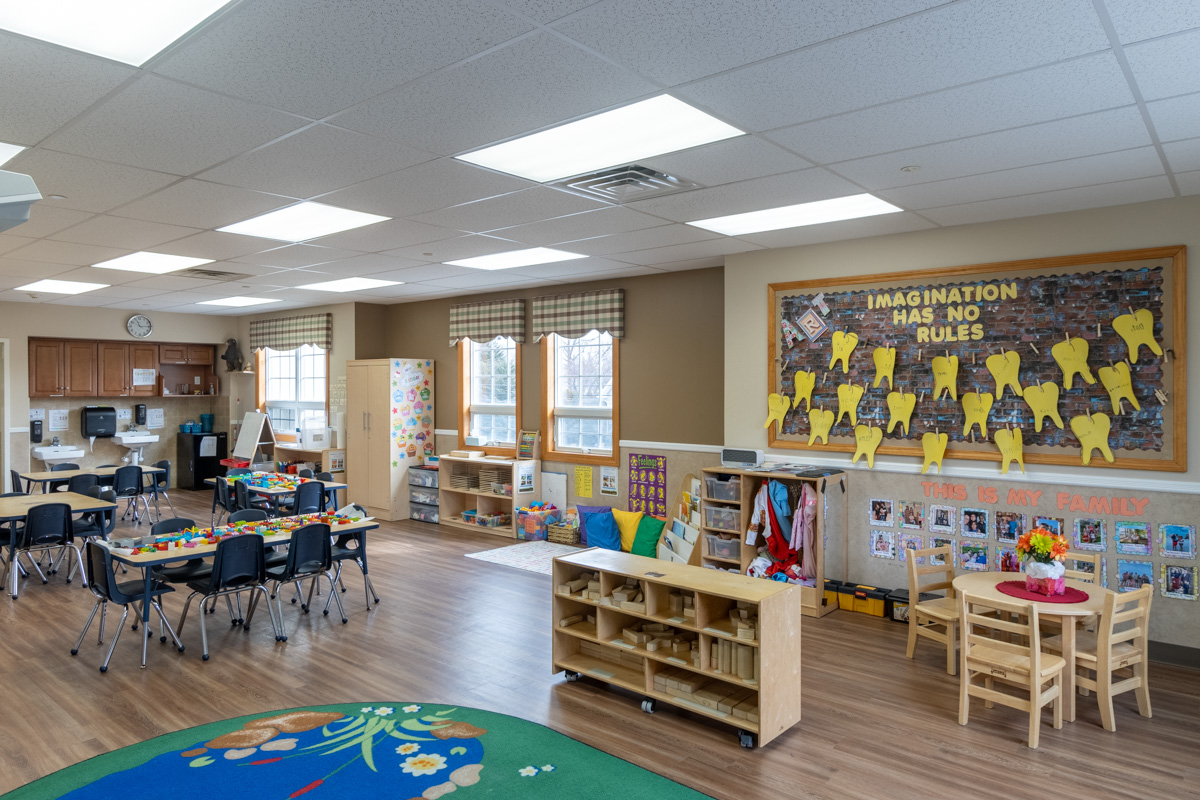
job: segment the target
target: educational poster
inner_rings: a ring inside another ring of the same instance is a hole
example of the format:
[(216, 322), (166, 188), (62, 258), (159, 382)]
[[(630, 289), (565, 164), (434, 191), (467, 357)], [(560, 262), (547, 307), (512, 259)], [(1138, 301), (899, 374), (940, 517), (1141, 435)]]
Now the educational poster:
[(132, 369), (132, 384), (136, 386), (156, 385), (156, 370), (152, 369)]
[(628, 510), (637, 511), (664, 518), (667, 514), (666, 485), (666, 456), (649, 455), (630, 453), (629, 458), (629, 491)]
[(160, 429), (165, 427), (165, 420), (164, 409), (160, 408), (149, 408), (147, 411), (147, 429)]
[(29, 411), (29, 421), (44, 421), (46, 418), (46, 410), (43, 408), (31, 408)]
[(517, 461), (515, 466), (518, 494), (530, 494), (535, 492), (535, 465), (531, 462), (525, 462)]
[(69, 411), (66, 409), (49, 409), (47, 430), (52, 431), (64, 431), (69, 429)]
[(591, 466), (580, 466), (576, 465), (574, 469), (575, 495), (580, 498), (593, 498), (593, 493), (592, 487), (593, 469)]
[(410, 463), (417, 464), (416, 458), (435, 454), (433, 381), (434, 375), (433, 361), (420, 359), (392, 359), (392, 434), (395, 445), (392, 466), (398, 466), (407, 459), (415, 459)]
[[(948, 458), (1186, 471), (1186, 386), (1183, 377), (1186, 324), (1182, 287), (1186, 269), (1185, 247), (1160, 248), (769, 285), (769, 393), (795, 400), (767, 435), (770, 447), (854, 452), (856, 424), (884, 430), (877, 454), (922, 457), (923, 436), (946, 436)], [(807, 324), (817, 320), (831, 332), (811, 336)]]
[(618, 467), (601, 467), (601, 495), (610, 496), (618, 496)]

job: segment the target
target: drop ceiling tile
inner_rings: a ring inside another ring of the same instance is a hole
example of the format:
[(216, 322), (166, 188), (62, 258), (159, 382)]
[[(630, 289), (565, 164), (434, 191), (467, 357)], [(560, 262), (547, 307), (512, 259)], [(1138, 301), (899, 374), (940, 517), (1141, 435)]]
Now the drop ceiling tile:
[(607, 207), (606, 203), (545, 187), (537, 187), (498, 197), (434, 211), (415, 217), (417, 221), (470, 232), (484, 232), (595, 209)]
[[(186, 293), (170, 293), (139, 299), (123, 299), (108, 303), (103, 307), (114, 308), (121, 308), (151, 312), (177, 308), (181, 303), (180, 297)], [(190, 302), (198, 302), (205, 299), (213, 299), (206, 296), (198, 296)]]
[(198, 258), (207, 258), (219, 261), (269, 249), (277, 248), (281, 244), (278, 240), (209, 231), (205, 231), (173, 242), (166, 246), (147, 248), (150, 252), (160, 252)]
[(20, 226), (19, 235), (24, 237), (39, 238), (47, 236), (88, 219), (93, 216), (90, 212), (79, 211), (46, 205), (37, 200), (30, 207), (28, 221)]
[(450, 289), (461, 289), (465, 290), (478, 289), (485, 287), (493, 287), (524, 282), (530, 279), (519, 275), (508, 274), (504, 271), (495, 271), (473, 270), (475, 274), (441, 278), (423, 281), (424, 285)]
[(719, 238), (721, 234), (683, 224), (670, 224), (657, 227), (576, 241), (562, 242), (562, 249), (592, 256), (608, 255), (612, 254), (701, 241)]
[(335, 280), (338, 276), (326, 272), (307, 270), (285, 270), (257, 276), (238, 282), (239, 291), (249, 285), (258, 291), (259, 287), (292, 288), (298, 286), (326, 281)]
[(129, 254), (131, 250), (55, 241), (51, 240), (39, 240), (11, 252), (7, 256), (17, 259), (81, 266), (85, 266)]
[(101, 269), (90, 267), (78, 267), (68, 272), (55, 275), (55, 279), (83, 282), (101, 283), (111, 286), (119, 286), (125, 284), (130, 284), (145, 276), (145, 274), (126, 271)]
[(1013, 198), (986, 201), (923, 211), (922, 215), (940, 225), (953, 225), (1039, 215), (1125, 204), (1144, 202), (1172, 197), (1174, 193), (1165, 177), (1156, 177), (1103, 185), (1063, 190)]
[(139, 79), (68, 127), (52, 135), (45, 143), (51, 149), (152, 170), (182, 175), (191, 174), (299, 128), (305, 121), (279, 112), (143, 73)]
[(1121, 42), (1125, 44), (1194, 28), (1200, 28), (1200, 6), (1193, 0), (1154, 0), (1150, 2), (1143, 0), (1105, 0), (1105, 6)]
[(222, 291), (223, 282), (219, 281), (184, 277), (176, 275), (167, 274), (158, 276), (144, 277), (126, 284), (135, 288), (158, 289), (165, 292), (190, 291), (205, 293), (218, 293)]
[(620, 270), (629, 268), (630, 264), (614, 260), (599, 258), (588, 258), (516, 268), (508, 272), (518, 274), (531, 278), (536, 278), (573, 280), (592, 274)]
[(316, 125), (261, 148), (244, 154), (201, 174), (202, 179), (250, 189), (304, 198), (315, 196), (433, 159), (434, 155), (399, 143), (328, 125)]
[(831, 163), (1078, 115), (1134, 103), (1133, 96), (1114, 54), (1108, 52), (1082, 58), (831, 117), (771, 132), (767, 137), (818, 163)]
[(531, 30), (533, 24), (480, 0), (411, 0), (400, 6), (370, 2), (339, 2), (333, 5), (327, 0), (264, 0), (240, 5), (215, 24), (206, 27), (153, 68), (158, 73), (317, 119)]
[(377, 273), (402, 269), (410, 267), (421, 266), (423, 262), (415, 260), (380, 254), (369, 254), (318, 265), (314, 269), (331, 275), (330, 280), (351, 277), (367, 276), (378, 277)]
[(1200, 169), (1200, 138), (1164, 144), (1163, 148), (1173, 171), (1178, 172), (1194, 171)]
[(743, 136), (676, 153), (644, 159), (640, 163), (667, 174), (688, 179), (705, 186), (711, 186), (804, 169), (813, 166), (810, 162), (762, 139), (752, 136)]
[(478, 235), (469, 235), (386, 251), (383, 255), (426, 261), (436, 261), (441, 262), (458, 260), (525, 248), (525, 244), (497, 237)]
[(521, 190), (536, 185), (529, 181), (490, 171), (448, 158), (442, 158), (361, 183), (321, 197), (320, 202), (365, 212), (399, 218)]
[(371, 297), (376, 298), (376, 302), (383, 299), (392, 300), (423, 297), (443, 293), (445, 289), (418, 283), (405, 283), (398, 285), (378, 288), (372, 290), (368, 293)]
[[(0, 115), (0, 141), (33, 145), (66, 123), (136, 73), (136, 69), (73, 51), (0, 31), (0, 75), (4, 76), (0, 92), (0, 107), (7, 110)], [(8, 113), (18, 108), (20, 113)]]
[(0, 274), (0, 290), (8, 290), (13, 289), (18, 286), (27, 284), (29, 282), (28, 278), (15, 276), (4, 275)]
[(545, 24), (561, 18), (595, 3), (598, 0), (504, 0), (504, 5), (513, 10), (530, 16), (540, 23)]
[(53, 277), (72, 271), (78, 267), (72, 265), (49, 263), (7, 258), (0, 258), (0, 275), (11, 276), (16, 276), (29, 279), (37, 279)]
[(631, 208), (681, 222), (698, 220), (862, 193), (861, 188), (823, 169), (816, 168), (761, 178), (638, 201), (627, 205)]
[(921, 230), (936, 227), (931, 223), (912, 213), (893, 213), (873, 217), (772, 231), (738, 237), (768, 248), (781, 248)]
[[(1136, 107), (1127, 107), (1069, 119), (1056, 121), (840, 163), (831, 168), (870, 190), (878, 190), (1019, 167), (1071, 158), (1135, 148), (1151, 144), (1144, 122)], [(902, 172), (900, 168), (913, 165), (921, 167), (918, 172)]]
[(33, 238), (11, 235), (6, 235), (0, 234), (0, 255), (33, 242)]
[(655, 93), (657, 86), (560, 38), (544, 33), (527, 37), (485, 55), (425, 77), (347, 111), (332, 120), (339, 125), (413, 145), (448, 156)]
[(673, 272), (686, 271), (701, 269), (706, 269), (724, 266), (725, 256), (715, 256), (697, 259), (688, 259), (681, 261), (663, 263), (654, 265), (654, 269)]
[(621, 261), (641, 265), (653, 265), (688, 259), (725, 255), (763, 249), (761, 246), (737, 239), (724, 237), (720, 239), (618, 254), (614, 258)]
[(1163, 175), (1163, 165), (1154, 147), (1147, 147), (996, 172), (922, 184), (879, 192), (879, 197), (908, 209), (921, 209), (993, 199)]
[(692, 84), (681, 91), (683, 96), (757, 131), (824, 117), (1108, 49), (1108, 40), (1090, 0), (1062, 0), (1053, 4), (1037, 0), (968, 0), (816, 46)]
[(1150, 41), (1129, 46), (1124, 49), (1135, 79), (1146, 101), (1200, 91), (1200, 69), (1193, 68), (1200, 60), (1200, 30)]
[[(23, 151), (5, 169), (32, 175), (44, 198), (39, 204), (91, 212), (104, 212), (157, 190), (177, 180), (175, 176), (40, 148)], [(50, 194), (64, 195), (66, 199), (58, 200), (48, 199)]]
[(1147, 103), (1147, 107), (1160, 141), (1169, 141), (1193, 138), (1200, 136), (1200, 92), (1179, 97)]
[(286, 246), (230, 259), (231, 262), (269, 266), (288, 269), (305, 267), (348, 258), (362, 254), (357, 251), (303, 244)]
[(56, 240), (103, 246), (131, 248), (141, 250), (198, 233), (198, 229), (112, 216), (100, 215), (54, 234), (50, 237)]
[(457, 231), (404, 219), (394, 219), (312, 240), (311, 243), (323, 246), (347, 248), (361, 252), (378, 252), (459, 236)]
[(446, 264), (429, 264), (383, 272), (373, 273), (369, 276), (376, 279), (400, 281), (407, 284), (450, 277), (473, 275), (479, 274), (480, 270)]
[(941, 4), (948, 0), (889, 0), (882, 2), (835, 0), (812, 0), (802, 3), (717, 0), (701, 3), (690, 0), (620, 0), (595, 5), (553, 27), (590, 47), (668, 85), (682, 83), (876, 25)]
[(563, 278), (560, 283), (564, 285), (589, 282), (662, 274), (663, 271), (655, 267), (639, 266), (625, 266), (623, 268), (567, 278)]
[(619, 206), (615, 206), (492, 231), (494, 234), (530, 245), (546, 245), (655, 227), (664, 224), (662, 219)]
[(27, 292), (11, 290), (0, 291), (0, 302), (45, 303), (52, 295), (41, 294), (31, 297)]
[(1200, 194), (1200, 171), (1196, 171), (1185, 173), (1178, 173), (1175, 175), (1176, 181), (1182, 195), (1191, 195)]
[(222, 227), (294, 203), (294, 199), (196, 180), (184, 180), (145, 198), (115, 209), (112, 213), (120, 216), (204, 229)]
[(135, 302), (164, 296), (163, 291), (125, 286), (111, 286), (107, 288), (72, 296), (68, 296), (50, 303), (54, 304), (87, 306), (91, 307), (101, 306), (120, 301)]

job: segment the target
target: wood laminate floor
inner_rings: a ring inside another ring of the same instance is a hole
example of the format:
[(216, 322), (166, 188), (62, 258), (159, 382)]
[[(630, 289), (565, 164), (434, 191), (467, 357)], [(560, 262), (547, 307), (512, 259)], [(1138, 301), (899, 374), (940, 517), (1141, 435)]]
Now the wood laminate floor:
[[(90, 592), (57, 576), (47, 585), (23, 580), (20, 600), (0, 599), (4, 644), (0, 657), (0, 793), (77, 761), (163, 733), (239, 715), (302, 705), (342, 702), (421, 701), (479, 707), (532, 720), (718, 798), (837, 798), (1011, 798), (1058, 795), (1092, 798), (1197, 797), (1200, 775), (1200, 673), (1158, 664), (1151, 668), (1153, 720), (1138, 717), (1132, 693), (1116, 698), (1117, 733), (1103, 731), (1094, 698), (1079, 698), (1078, 720), (1055, 732), (1046, 721), (1037, 752), (1025, 747), (1026, 717), (1016, 711), (973, 704), (970, 725), (957, 725), (957, 680), (944, 673), (944, 653), (923, 641), (914, 660), (904, 658), (906, 628), (890, 621), (839, 611), (819, 620), (803, 619), (803, 721), (762, 750), (738, 748), (732, 728), (671, 709), (644, 715), (637, 696), (584, 680), (571, 684), (550, 673), (550, 578), (462, 557), (511, 541), (406, 520), (370, 533), (369, 552), (373, 581), (384, 602), (367, 613), (359, 573), (351, 567), (344, 596), (350, 623), (286, 606), (289, 642), (276, 644), (264, 615), (250, 632), (230, 628), (221, 611), (209, 617), (212, 660), (203, 663), (194, 613), (182, 635), (186, 653), (152, 640), (148, 670), (138, 669), (139, 638), (126, 629), (107, 675), (96, 670), (102, 656), (92, 631), (77, 658), (68, 655), (94, 599)], [(209, 519), (209, 494), (175, 491), (172, 496), (181, 515)], [(185, 597), (180, 592), (166, 598), (169, 617), (176, 622)], [(620, 787), (596, 786), (594, 798), (620, 798)]]

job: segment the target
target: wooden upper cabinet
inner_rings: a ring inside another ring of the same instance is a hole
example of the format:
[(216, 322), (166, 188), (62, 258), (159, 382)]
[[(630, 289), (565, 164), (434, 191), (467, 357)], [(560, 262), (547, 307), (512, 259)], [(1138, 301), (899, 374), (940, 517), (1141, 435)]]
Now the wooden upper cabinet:
[[(160, 359), (159, 346), (155, 344), (128, 344), (129, 354), (130, 378), (129, 383), (131, 396), (156, 396), (158, 392), (158, 380)], [(134, 383), (132, 374), (133, 370), (154, 370), (155, 380), (149, 384), (138, 385)]]
[(63, 370), (65, 381), (64, 397), (97, 397), (97, 342), (64, 340), (63, 345)]
[(188, 352), (189, 346), (185, 345), (164, 344), (159, 346), (160, 357), (161, 363), (180, 364), (186, 364), (188, 361)]
[(214, 347), (210, 345), (189, 345), (187, 349), (187, 363), (194, 365), (214, 365)]
[(131, 383), (129, 346), (121, 343), (101, 342), (97, 344), (98, 364), (98, 397), (112, 397), (129, 396)]
[(63, 340), (38, 340), (30, 339), (29, 344), (29, 397), (43, 397), (62, 396), (65, 391), (65, 382), (63, 378)]

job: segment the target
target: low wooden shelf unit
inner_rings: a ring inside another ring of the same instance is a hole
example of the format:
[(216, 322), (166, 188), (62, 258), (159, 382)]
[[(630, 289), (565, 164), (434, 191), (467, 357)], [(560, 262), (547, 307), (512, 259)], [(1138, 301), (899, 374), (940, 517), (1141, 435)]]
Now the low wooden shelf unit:
[[(492, 457), (458, 458), (444, 455), (439, 458), (438, 492), (440, 524), (517, 539), (517, 522), (515, 509), (541, 499), (540, 460), (501, 459)], [(507, 515), (509, 519), (503, 525), (487, 526), (463, 518), (463, 512), (474, 511), (477, 518), (483, 516)], [(521, 472), (532, 473), (526, 484), (532, 490), (521, 492)], [(510, 494), (504, 494), (504, 486), (509, 487)], [(501, 491), (494, 491), (493, 486), (501, 487)]]

